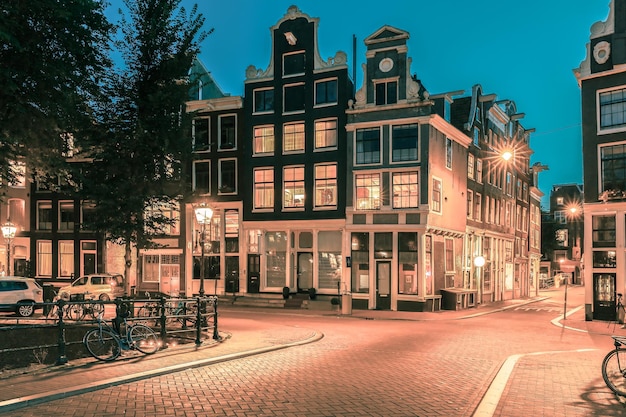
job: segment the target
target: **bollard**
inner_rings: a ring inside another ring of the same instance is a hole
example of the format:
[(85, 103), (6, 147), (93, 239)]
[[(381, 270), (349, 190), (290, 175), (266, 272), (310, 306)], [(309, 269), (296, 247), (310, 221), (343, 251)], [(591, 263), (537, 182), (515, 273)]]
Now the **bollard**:
[(162, 348), (167, 348), (167, 340), (166, 317), (166, 304), (165, 297), (161, 296), (159, 303), (159, 307), (160, 315), (159, 319), (160, 325), (160, 333), (162, 345)]
[(202, 320), (203, 316), (202, 313), (202, 309), (203, 309), (201, 304), (200, 297), (198, 297), (197, 300), (197, 306), (196, 329), (196, 339), (195, 344), (198, 345), (202, 344), (201, 338)]
[(218, 298), (214, 297), (212, 301), (213, 301), (214, 326), (213, 331), (213, 339), (217, 341), (221, 341), (221, 337), (219, 336), (218, 325)]
[(65, 304), (65, 300), (61, 299), (57, 301), (58, 320), (58, 325), (59, 329), (58, 336), (58, 355), (56, 365), (62, 365), (68, 363), (68, 359), (66, 355), (66, 346), (65, 329), (65, 325), (63, 319), (63, 308)]

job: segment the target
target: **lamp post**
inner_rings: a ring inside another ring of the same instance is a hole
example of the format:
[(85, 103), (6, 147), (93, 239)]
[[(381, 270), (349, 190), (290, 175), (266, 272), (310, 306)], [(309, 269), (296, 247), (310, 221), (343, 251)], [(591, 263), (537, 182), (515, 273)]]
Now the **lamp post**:
[(11, 268), (10, 263), (11, 259), (11, 243), (14, 238), (16, 234), (17, 229), (15, 225), (9, 221), (2, 226), (2, 234), (7, 244), (7, 276), (11, 275)]
[(203, 297), (205, 292), (204, 290), (205, 268), (205, 241), (206, 225), (210, 224), (213, 214), (213, 210), (204, 203), (202, 203), (194, 208), (194, 209), (197, 222), (201, 225), (201, 257), (200, 280), (200, 286), (199, 293), (200, 297)]
[(481, 305), (482, 303), (482, 292), (483, 294), (482, 282), (480, 272), (480, 268), (481, 268), (485, 265), (486, 261), (484, 257), (480, 255), (479, 255), (474, 258), (473, 262), (475, 267), (476, 281), (478, 296), (478, 300)]

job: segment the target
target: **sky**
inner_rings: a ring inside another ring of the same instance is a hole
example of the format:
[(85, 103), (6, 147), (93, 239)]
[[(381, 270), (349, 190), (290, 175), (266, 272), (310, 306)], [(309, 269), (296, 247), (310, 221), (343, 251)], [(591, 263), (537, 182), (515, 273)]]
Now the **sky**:
[(441, 0), (435, 1), (415, 0), (361, 1), (346, 0), (182, 0), (181, 4), (189, 10), (197, 3), (199, 12), (206, 18), (205, 29), (215, 31), (202, 42), (200, 58), (224, 93), (235, 95), (243, 95), (246, 68), (251, 65), (264, 70), (269, 66), (271, 50), (271, 28), (284, 16), (291, 5), (295, 5), (304, 13), (319, 20), (318, 33), (318, 48), (323, 59), (334, 56), (338, 50), (348, 53), (349, 74), (353, 73), (353, 34), (357, 41), (357, 90), (361, 87), (363, 75), (361, 64), (365, 62), (364, 39), (386, 24), (409, 32), (408, 56), (412, 58), (411, 73), (417, 75), (431, 95), (460, 90), (471, 96), (472, 85), (480, 84), (485, 94), (496, 94), (498, 99), (515, 101), (518, 113), (525, 113), (522, 124), (526, 129), (537, 129), (530, 137), (530, 145), (533, 151), (530, 164), (538, 162), (550, 168), (539, 175), (539, 188), (545, 195), (542, 201), (542, 208), (548, 209), (550, 191), (555, 184), (582, 184), (582, 140), (580, 91), (573, 70), (585, 59), (591, 26), (598, 21), (605, 21), (609, 13), (609, 0), (525, 0), (521, 2), (502, 0)]

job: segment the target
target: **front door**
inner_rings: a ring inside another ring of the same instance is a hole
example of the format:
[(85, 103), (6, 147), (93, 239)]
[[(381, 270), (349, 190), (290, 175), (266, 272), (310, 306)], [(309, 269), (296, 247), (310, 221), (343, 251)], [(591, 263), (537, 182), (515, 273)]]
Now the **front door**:
[(616, 300), (615, 285), (616, 277), (614, 273), (593, 273), (593, 319), (610, 321), (616, 319)]
[(260, 289), (260, 254), (249, 254), (248, 257), (247, 270), (248, 268), (247, 281), (247, 293), (259, 293)]
[(391, 298), (390, 294), (391, 280), (391, 261), (381, 261), (376, 263), (376, 309), (381, 310), (391, 310)]
[(160, 292), (173, 296), (179, 296), (180, 290), (180, 269), (179, 265), (169, 264), (162, 264), (161, 267), (161, 273)]
[(298, 252), (297, 271), (297, 284), (298, 292), (307, 292), (309, 288), (313, 288), (313, 256), (311, 252)]

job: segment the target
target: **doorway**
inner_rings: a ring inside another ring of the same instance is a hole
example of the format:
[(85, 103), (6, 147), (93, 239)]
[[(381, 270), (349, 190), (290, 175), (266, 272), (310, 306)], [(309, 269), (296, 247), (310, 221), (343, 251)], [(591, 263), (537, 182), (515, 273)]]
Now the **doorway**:
[(247, 280), (247, 293), (260, 293), (260, 254), (249, 254), (247, 264), (248, 273)]
[(161, 267), (161, 292), (173, 296), (179, 296), (180, 288), (180, 266), (173, 264), (162, 264)]
[(376, 263), (376, 310), (391, 310), (391, 305), (390, 289), (391, 285), (391, 261), (380, 261)]
[(313, 254), (310, 252), (298, 252), (297, 269), (297, 286), (298, 292), (308, 292), (309, 288), (313, 288)]
[(593, 273), (593, 319), (610, 321), (617, 319), (616, 314), (616, 298), (615, 285), (616, 277), (614, 273)]

